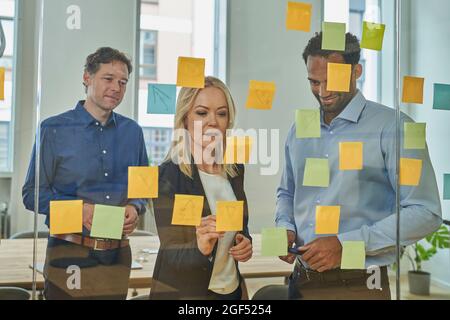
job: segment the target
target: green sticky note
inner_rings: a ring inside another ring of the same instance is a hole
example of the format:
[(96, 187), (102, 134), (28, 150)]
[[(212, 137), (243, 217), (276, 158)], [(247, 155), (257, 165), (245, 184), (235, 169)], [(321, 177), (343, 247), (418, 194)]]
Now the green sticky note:
[(342, 250), (341, 269), (365, 269), (365, 259), (366, 255), (365, 250), (365, 245), (364, 241), (343, 241), (342, 246)]
[(329, 163), (328, 159), (308, 158), (307, 157), (306, 161), (304, 173), (303, 184), (304, 186), (319, 187), (328, 187), (329, 185), (330, 176)]
[(110, 206), (102, 205), (95, 205), (92, 226), (90, 236), (92, 237), (108, 239), (115, 239), (119, 240), (122, 238), (123, 228), (125, 216), (125, 208), (121, 207)]
[(444, 194), (443, 199), (446, 200), (450, 200), (450, 174), (444, 174)]
[(434, 84), (434, 102), (433, 109), (442, 110), (450, 110), (450, 85), (448, 84)]
[(324, 50), (345, 51), (346, 33), (346, 23), (323, 22), (322, 27), (323, 34), (322, 39), (322, 49)]
[(300, 139), (305, 138), (321, 138), (320, 115), (320, 110), (296, 110), (296, 137)]
[(286, 256), (287, 254), (288, 243), (287, 238), (287, 233), (286, 228), (280, 227), (273, 228), (262, 228), (261, 253), (262, 256)]
[(425, 149), (426, 143), (426, 123), (404, 123), (404, 149)]
[(361, 43), (361, 48), (369, 49), (378, 51), (382, 50), (383, 42), (385, 31), (385, 25), (383, 24), (372, 23), (364, 21), (363, 24), (363, 31)]

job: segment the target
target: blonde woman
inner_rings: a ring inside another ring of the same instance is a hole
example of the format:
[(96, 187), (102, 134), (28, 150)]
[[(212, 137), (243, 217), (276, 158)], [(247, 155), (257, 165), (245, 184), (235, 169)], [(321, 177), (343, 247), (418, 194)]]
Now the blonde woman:
[[(248, 211), (245, 194), (243, 188), (244, 166), (225, 164), (215, 159), (220, 159), (222, 154), (220, 146), (225, 145), (226, 130), (233, 127), (236, 111), (230, 92), (223, 82), (213, 77), (206, 77), (204, 89), (182, 88), (179, 94), (175, 119), (175, 136), (182, 131), (181, 139), (176, 138), (164, 163), (160, 166), (159, 179), (159, 198), (153, 201), (156, 222), (161, 243), (154, 270), (152, 287), (150, 295), (150, 299), (197, 299), (238, 300), (242, 298), (241, 278), (238, 268), (238, 262), (245, 262), (252, 257), (252, 244), (248, 229)], [(175, 194), (196, 195), (204, 196), (204, 202), (201, 225), (197, 227), (171, 225)], [(243, 232), (216, 232), (215, 222), (216, 201), (244, 201)]]

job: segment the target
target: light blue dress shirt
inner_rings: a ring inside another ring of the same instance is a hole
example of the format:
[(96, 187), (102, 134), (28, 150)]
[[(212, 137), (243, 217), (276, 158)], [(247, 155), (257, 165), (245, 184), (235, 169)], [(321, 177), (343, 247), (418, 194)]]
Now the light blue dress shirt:
[[(295, 232), (297, 236), (296, 243), (298, 247), (325, 235), (315, 235), (315, 218), (316, 206), (341, 206), (338, 236), (339, 241), (364, 241), (366, 250), (366, 268), (373, 265), (383, 266), (391, 264), (395, 261), (396, 229), (396, 214), (395, 193), (396, 177), (395, 110), (367, 100), (359, 91), (342, 113), (328, 125), (321, 119), (321, 138), (297, 139), (295, 125), (290, 129), (285, 146), (285, 162), (281, 182), (277, 192), (276, 225)], [(423, 160), (423, 164), (419, 187), (401, 186), (400, 191), (401, 220), (400, 239), (402, 245), (412, 244), (438, 229), (442, 222), (439, 195), (435, 175), (427, 150), (407, 150), (403, 148), (403, 128), (401, 157), (419, 159)], [(303, 186), (305, 164), (306, 158), (320, 158), (329, 160), (330, 174), (330, 182), (328, 188)], [(363, 169), (359, 171), (339, 171), (339, 142), (363, 142)], [(402, 113), (402, 128), (404, 122), (414, 122), (411, 118)]]

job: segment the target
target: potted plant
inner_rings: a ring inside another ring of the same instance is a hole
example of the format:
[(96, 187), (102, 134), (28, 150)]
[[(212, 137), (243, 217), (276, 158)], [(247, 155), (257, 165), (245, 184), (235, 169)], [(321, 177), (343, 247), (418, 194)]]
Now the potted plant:
[(405, 250), (404, 253), (410, 261), (413, 270), (408, 272), (408, 278), (410, 293), (420, 295), (430, 295), (430, 273), (422, 270), (422, 262), (430, 260), (437, 252), (438, 249), (450, 248), (450, 233), (446, 226), (442, 225), (438, 230), (425, 238), (426, 243), (424, 244), (418, 242), (412, 245), (412, 250)]

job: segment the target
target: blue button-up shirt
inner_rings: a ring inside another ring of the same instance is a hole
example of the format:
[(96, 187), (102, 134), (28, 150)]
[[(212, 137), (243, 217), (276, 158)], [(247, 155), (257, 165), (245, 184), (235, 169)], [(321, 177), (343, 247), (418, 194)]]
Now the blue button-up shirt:
[[(295, 124), (288, 135), (285, 147), (285, 162), (281, 182), (277, 192), (276, 225), (295, 232), (297, 236), (296, 242), (297, 246), (309, 243), (320, 236), (315, 233), (315, 220), (316, 206), (341, 206), (338, 237), (339, 241), (364, 241), (366, 250), (366, 267), (373, 265), (384, 266), (395, 262), (396, 226), (396, 208), (395, 193), (396, 177), (395, 110), (367, 100), (359, 91), (341, 114), (328, 125), (321, 119), (321, 138), (297, 139)], [(401, 157), (419, 159), (423, 161), (421, 177), (419, 186), (400, 186), (400, 197), (401, 233), (400, 240), (402, 245), (409, 245), (423, 238), (437, 229), (442, 223), (440, 202), (435, 175), (427, 150), (409, 150), (403, 149), (403, 136)], [(320, 158), (329, 160), (330, 182), (327, 188), (303, 186), (305, 163), (307, 158)], [(339, 142), (363, 142), (363, 169), (359, 171), (339, 171)], [(402, 113), (402, 129), (404, 122), (414, 122), (407, 116)]]
[[(49, 203), (53, 200), (69, 200), (80, 199), (89, 203), (116, 206), (135, 205), (139, 214), (145, 213), (146, 199), (127, 199), (128, 173), (128, 166), (148, 166), (148, 161), (142, 129), (135, 121), (113, 112), (104, 126), (89, 114), (84, 107), (84, 101), (80, 101), (74, 109), (43, 121), (41, 125), (41, 142), (39, 202), (39, 213), (47, 215), (46, 222), (49, 226)], [(29, 210), (34, 210), (35, 172), (35, 148), (34, 146), (25, 184), (22, 191), (25, 207)]]

